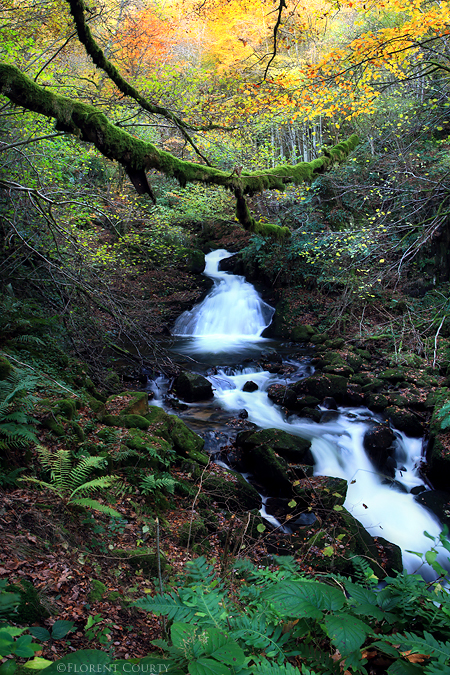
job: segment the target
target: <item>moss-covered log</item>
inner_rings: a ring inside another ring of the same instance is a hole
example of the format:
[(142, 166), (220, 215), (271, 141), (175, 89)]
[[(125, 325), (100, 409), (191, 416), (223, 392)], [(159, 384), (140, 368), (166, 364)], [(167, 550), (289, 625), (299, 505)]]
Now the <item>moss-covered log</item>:
[(56, 128), (76, 136), (83, 141), (91, 143), (107, 158), (118, 161), (133, 178), (133, 183), (138, 192), (149, 193), (146, 172), (152, 168), (174, 178), (184, 187), (189, 181), (222, 186), (234, 192), (237, 199), (237, 218), (244, 228), (264, 234), (287, 236), (288, 229), (269, 225), (268, 231), (252, 217), (246, 203), (245, 196), (272, 189), (283, 190), (287, 184), (309, 182), (338, 162), (343, 161), (358, 143), (358, 138), (354, 135), (329, 150), (322, 156), (308, 163), (302, 162), (295, 165), (282, 164), (266, 171), (245, 171), (229, 173), (213, 167), (182, 160), (150, 143), (134, 137), (108, 120), (106, 116), (93, 106), (56, 94), (37, 84), (13, 65), (0, 62), (0, 92), (12, 102), (29, 110), (54, 119)]

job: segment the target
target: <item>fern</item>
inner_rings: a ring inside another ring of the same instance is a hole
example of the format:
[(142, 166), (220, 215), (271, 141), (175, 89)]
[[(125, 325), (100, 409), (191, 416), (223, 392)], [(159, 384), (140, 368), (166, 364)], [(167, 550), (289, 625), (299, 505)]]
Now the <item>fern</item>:
[(25, 448), (32, 444), (37, 443), (37, 439), (32, 425), (35, 421), (30, 414), (34, 406), (36, 399), (31, 393), (36, 387), (38, 379), (21, 370), (15, 368), (5, 380), (0, 380), (0, 450), (6, 452), (13, 450)]
[(288, 653), (284, 648), (286, 644), (292, 638), (289, 632), (283, 632), (283, 625), (276, 626), (268, 625), (264, 615), (250, 617), (246, 615), (242, 615), (234, 619), (230, 619), (231, 631), (231, 636), (237, 639), (242, 639), (246, 645), (258, 649), (263, 650), (268, 657), (273, 658), (281, 658), (282, 661)]
[(147, 495), (152, 494), (160, 490), (164, 490), (170, 494), (173, 494), (175, 486), (178, 482), (169, 475), (171, 474), (161, 474), (157, 477), (150, 475), (146, 476), (141, 482), (139, 486), (142, 492)]
[(120, 479), (117, 475), (99, 477), (87, 480), (90, 474), (95, 470), (105, 468), (105, 458), (99, 457), (81, 457), (73, 467), (70, 451), (61, 448), (53, 453), (47, 448), (43, 446), (38, 446), (37, 450), (41, 463), (46, 470), (50, 471), (51, 483), (32, 477), (25, 477), (18, 480), (36, 485), (44, 490), (48, 490), (57, 495), (66, 507), (80, 506), (103, 512), (120, 519), (121, 514), (110, 507), (104, 505), (97, 501), (87, 497), (94, 492), (112, 487), (116, 489), (120, 487)]

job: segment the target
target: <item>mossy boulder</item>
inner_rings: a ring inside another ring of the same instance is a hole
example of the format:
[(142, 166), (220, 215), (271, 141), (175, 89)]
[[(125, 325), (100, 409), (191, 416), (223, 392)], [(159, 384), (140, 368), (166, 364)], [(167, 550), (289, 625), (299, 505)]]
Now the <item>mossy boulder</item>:
[(105, 403), (99, 400), (93, 396), (89, 394), (88, 393), (86, 397), (89, 406), (93, 412), (97, 414), (99, 416), (101, 416), (105, 414)]
[(303, 325), (300, 324), (292, 328), (290, 335), (290, 339), (297, 342), (306, 342), (313, 341), (313, 337), (316, 331), (312, 326), (307, 324)]
[(421, 421), (413, 412), (394, 406), (386, 408), (385, 413), (391, 421), (392, 425), (397, 429), (412, 437), (421, 437), (423, 434), (423, 427)]
[(11, 374), (13, 367), (10, 362), (6, 357), (2, 356), (0, 356), (0, 380), (4, 380)]
[(345, 400), (347, 388), (347, 378), (339, 375), (329, 374), (314, 374), (292, 385), (292, 389), (300, 396), (304, 395), (316, 397), (321, 401), (326, 397), (334, 397), (336, 401), (341, 402)]
[[(158, 561), (156, 553), (145, 547), (129, 550), (115, 549), (111, 551), (111, 557), (119, 558), (130, 565), (131, 568), (135, 570), (141, 570), (144, 575), (149, 577), (154, 576), (158, 573)], [(161, 570), (163, 571), (168, 567), (167, 560), (164, 554), (161, 554), (160, 559)]]
[(282, 458), (278, 457), (272, 448), (264, 446), (253, 446), (244, 450), (243, 457), (246, 467), (264, 487), (267, 492), (274, 495), (290, 495), (292, 491), (291, 479), (289, 475), (287, 463)]
[[(124, 441), (125, 446), (132, 450), (138, 452), (140, 456), (137, 461), (138, 465), (142, 467), (149, 466), (154, 467), (165, 466), (168, 460), (170, 460), (174, 454), (172, 444), (164, 439), (138, 429), (131, 429)], [(136, 457), (132, 457), (132, 463), (136, 465)]]
[(195, 274), (202, 274), (205, 268), (205, 254), (201, 250), (184, 247), (179, 249), (179, 253), (181, 254), (183, 261), (183, 266), (188, 271)]
[(177, 453), (184, 457), (187, 457), (201, 464), (206, 465), (209, 461), (209, 457), (202, 452), (204, 445), (204, 440), (189, 428), (181, 419), (174, 415), (170, 415), (161, 408), (155, 406), (151, 406), (146, 417), (150, 424), (152, 433), (165, 439), (172, 443)]
[(52, 432), (55, 436), (60, 437), (64, 436), (66, 433), (65, 429), (62, 423), (52, 414), (45, 417), (41, 420), (41, 425), (45, 428)]
[(191, 545), (195, 543), (200, 543), (207, 539), (209, 533), (207, 528), (201, 519), (197, 519), (190, 522), (186, 522), (182, 524), (178, 534), (179, 544), (184, 547), (189, 543)]
[(365, 394), (364, 399), (366, 406), (371, 410), (377, 412), (381, 411), (388, 407), (389, 401), (387, 397), (380, 393), (374, 393), (370, 392), (370, 393)]
[(182, 399), (188, 402), (193, 402), (212, 398), (213, 394), (212, 385), (206, 378), (199, 374), (187, 371), (183, 371), (177, 378), (175, 382), (175, 390), (177, 395)]
[(140, 415), (135, 414), (113, 415), (107, 415), (102, 416), (102, 423), (108, 426), (123, 428), (135, 428), (145, 430), (150, 426), (150, 422), (144, 417)]
[(405, 376), (404, 370), (399, 367), (398, 368), (394, 368), (383, 371), (378, 374), (378, 378), (384, 381), (390, 382), (395, 384), (404, 380)]
[(366, 452), (371, 461), (376, 468), (387, 473), (389, 475), (394, 475), (395, 461), (393, 457), (395, 453), (394, 443), (395, 439), (395, 435), (391, 428), (385, 424), (376, 424), (365, 432), (363, 440), (363, 445)]
[[(277, 429), (265, 429), (256, 431), (246, 431), (238, 433), (236, 440), (236, 444), (243, 449), (245, 453), (249, 450), (258, 447), (263, 447), (270, 448), (276, 453), (285, 459), (296, 464), (305, 464), (314, 465), (314, 460), (311, 451), (311, 441), (290, 434), (284, 431)], [(244, 462), (246, 456), (244, 454)]]
[(144, 416), (149, 412), (148, 399), (148, 392), (126, 391), (119, 394), (115, 394), (107, 398), (106, 411), (114, 410), (115, 414), (125, 415), (134, 414)]
[(77, 412), (77, 407), (75, 399), (59, 399), (55, 404), (53, 408), (53, 412), (57, 415), (59, 414), (68, 420), (72, 420)]
[(297, 400), (297, 396), (295, 392), (289, 387), (285, 385), (279, 384), (273, 384), (268, 387), (267, 392), (268, 398), (278, 405), (284, 406), (290, 408), (295, 405)]
[(216, 502), (218, 506), (232, 513), (238, 513), (245, 512), (260, 508), (262, 501), (261, 497), (255, 488), (250, 484), (239, 474), (230, 473), (233, 480), (226, 480), (218, 476), (208, 476), (202, 485), (202, 496), (207, 498), (211, 501)]

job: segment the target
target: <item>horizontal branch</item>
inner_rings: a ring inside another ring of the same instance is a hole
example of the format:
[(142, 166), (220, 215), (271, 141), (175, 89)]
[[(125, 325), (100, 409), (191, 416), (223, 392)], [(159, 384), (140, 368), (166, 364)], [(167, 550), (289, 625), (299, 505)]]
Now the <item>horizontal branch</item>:
[(252, 195), (267, 190), (284, 190), (286, 185), (308, 183), (338, 162), (343, 161), (359, 142), (358, 137), (354, 135), (330, 149), (326, 150), (322, 156), (310, 162), (301, 162), (295, 165), (281, 164), (271, 169), (251, 172), (235, 169), (231, 174), (217, 168), (182, 160), (150, 143), (137, 138), (110, 122), (105, 115), (92, 106), (52, 92), (37, 84), (15, 66), (0, 62), (0, 92), (15, 104), (55, 120), (55, 130), (72, 134), (81, 140), (92, 144), (106, 157), (123, 165), (138, 193), (149, 193), (146, 172), (153, 169), (177, 179), (183, 187), (189, 182), (219, 185), (234, 192), (238, 201), (237, 216), (244, 228), (255, 232), (255, 223), (245, 204), (245, 195)]

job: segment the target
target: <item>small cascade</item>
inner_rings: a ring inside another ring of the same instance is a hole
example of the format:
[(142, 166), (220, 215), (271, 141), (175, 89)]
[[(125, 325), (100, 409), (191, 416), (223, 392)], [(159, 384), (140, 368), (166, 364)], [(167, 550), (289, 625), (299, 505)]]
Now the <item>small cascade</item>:
[(184, 312), (176, 321), (173, 331), (174, 336), (187, 336), (195, 338), (191, 345), (191, 352), (218, 352), (228, 350), (236, 346), (259, 340), (262, 333), (272, 320), (274, 309), (263, 301), (253, 286), (242, 277), (219, 271), (218, 267), (221, 260), (230, 257), (231, 253), (221, 248), (205, 256), (206, 265), (204, 274), (213, 279), (214, 286), (204, 301), (189, 311)]
[[(271, 321), (274, 309), (264, 302), (254, 288), (241, 277), (218, 271), (219, 261), (231, 255), (225, 249), (208, 254), (205, 273), (214, 280), (214, 287), (202, 303), (180, 316), (175, 325), (174, 335), (189, 336), (193, 342), (181, 346), (180, 352), (216, 355), (224, 351), (227, 355), (226, 362), (230, 364), (232, 355), (239, 354), (240, 366), (216, 368), (214, 375), (209, 376), (215, 392), (214, 405), (231, 414), (245, 409), (249, 421), (263, 428), (277, 428), (312, 441), (311, 450), (315, 460), (315, 475), (344, 478), (349, 486), (344, 507), (358, 519), (372, 536), (380, 536), (400, 546), (403, 551), (404, 565), (409, 572), (414, 572), (420, 564), (417, 557), (408, 551), (427, 551), (431, 544), (424, 531), (436, 538), (443, 528), (437, 518), (414, 499), (411, 489), (420, 486), (425, 490), (418, 468), (422, 454), (422, 441), (396, 431), (396, 456), (398, 467), (394, 480), (387, 480), (373, 465), (364, 449), (363, 440), (365, 433), (378, 417), (366, 408), (340, 408), (332, 420), (319, 423), (293, 415), (286, 417), (282, 409), (267, 397), (267, 388), (273, 384), (289, 384), (309, 375), (313, 370), (307, 363), (291, 357), (283, 362), (289, 365), (290, 376), (279, 376), (255, 366), (242, 367), (244, 356), (254, 356), (255, 348), (260, 356), (263, 348), (261, 334)], [(442, 566), (448, 567), (448, 553), (442, 549), (438, 559)], [(258, 387), (250, 392), (243, 389), (249, 379)], [(263, 505), (262, 515), (272, 521), (274, 517), (268, 516)], [(429, 567), (429, 575), (432, 579), (435, 575)]]

